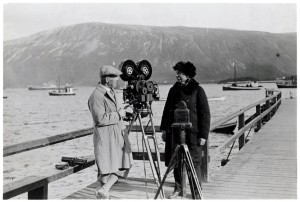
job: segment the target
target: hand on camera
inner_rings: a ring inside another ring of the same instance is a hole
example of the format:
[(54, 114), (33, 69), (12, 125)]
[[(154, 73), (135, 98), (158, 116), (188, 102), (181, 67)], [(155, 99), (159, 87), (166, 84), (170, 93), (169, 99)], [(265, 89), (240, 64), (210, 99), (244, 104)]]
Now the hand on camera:
[(205, 145), (206, 141), (206, 139), (201, 138), (199, 139), (198, 140), (198, 145), (201, 146)]

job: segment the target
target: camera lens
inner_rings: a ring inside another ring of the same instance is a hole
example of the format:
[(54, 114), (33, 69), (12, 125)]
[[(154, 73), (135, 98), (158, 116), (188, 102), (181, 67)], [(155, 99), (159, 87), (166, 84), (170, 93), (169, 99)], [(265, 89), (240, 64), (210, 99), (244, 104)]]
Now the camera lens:
[(152, 93), (154, 89), (154, 85), (152, 81), (148, 81), (147, 84), (147, 89), (149, 93)]
[(146, 82), (142, 80), (138, 81), (136, 83), (136, 90), (139, 94), (140, 93), (144, 95), (148, 93), (147, 86), (146, 87)]

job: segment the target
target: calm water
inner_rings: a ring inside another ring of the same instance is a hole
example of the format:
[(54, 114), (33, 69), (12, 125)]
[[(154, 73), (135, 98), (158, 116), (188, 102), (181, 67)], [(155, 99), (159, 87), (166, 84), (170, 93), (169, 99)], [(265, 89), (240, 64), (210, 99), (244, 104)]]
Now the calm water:
[[(62, 96), (64, 97), (49, 96), (47, 91), (30, 91), (26, 89), (5, 89), (3, 95), (9, 97), (3, 100), (3, 145), (5, 146), (55, 135), (80, 129), (92, 127), (92, 119), (87, 104), (87, 100), (95, 87), (78, 87), (76, 91), (76, 96)], [(3, 176), (4, 184), (32, 175), (43, 175), (48, 169), (53, 169), (55, 164), (60, 162), (61, 156), (80, 156), (93, 154), (92, 136), (90, 136), (69, 141), (51, 146), (22, 153), (4, 158)], [(225, 97), (225, 100), (210, 100), (209, 102), (212, 118), (212, 122), (233, 112), (265, 97), (265, 90), (253, 91), (222, 91), (222, 85), (212, 84), (202, 85), (206, 93), (208, 98)], [(68, 195), (74, 191), (80, 189), (96, 180), (96, 167), (94, 166), (81, 172), (82, 174), (75, 174), (50, 184), (49, 193), (49, 199), (55, 199), (62, 198)], [(165, 101), (153, 102), (154, 124), (159, 125)], [(231, 136), (228, 135), (210, 133), (210, 149), (214, 148)], [(131, 176), (144, 176), (143, 163), (135, 161), (135, 164), (130, 172)], [(140, 142), (141, 138), (139, 134), (131, 133), (130, 139), (134, 150), (142, 150)], [(166, 99), (170, 85), (159, 85), (161, 99)], [(283, 98), (289, 97), (290, 93), (296, 97), (296, 89), (283, 89)], [(211, 176), (219, 166), (219, 162), (212, 162), (210, 173)], [(165, 144), (161, 141), (160, 134), (157, 135), (160, 150), (163, 151)], [(262, 85), (267, 88), (276, 88), (275, 84), (271, 83)], [(118, 91), (117, 96), (121, 98), (123, 91)], [(146, 175), (152, 175), (148, 167)], [(252, 111), (247, 114), (255, 112)]]

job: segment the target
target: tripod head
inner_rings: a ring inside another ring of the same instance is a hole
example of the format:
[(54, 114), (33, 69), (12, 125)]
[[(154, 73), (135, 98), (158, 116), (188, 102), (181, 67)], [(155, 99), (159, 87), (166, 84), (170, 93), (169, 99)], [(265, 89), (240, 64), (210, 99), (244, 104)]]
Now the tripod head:
[(184, 101), (180, 101), (177, 106), (177, 108), (174, 112), (174, 122), (171, 127), (172, 129), (172, 137), (173, 145), (180, 144), (186, 144), (186, 133), (188, 133), (190, 132), (192, 127), (192, 123), (190, 121), (190, 116), (189, 111), (185, 102)]

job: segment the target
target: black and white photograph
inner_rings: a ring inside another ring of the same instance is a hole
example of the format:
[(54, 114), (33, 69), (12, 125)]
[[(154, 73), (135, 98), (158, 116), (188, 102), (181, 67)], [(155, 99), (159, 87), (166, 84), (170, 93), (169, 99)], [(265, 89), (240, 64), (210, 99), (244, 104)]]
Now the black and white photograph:
[(147, 2), (73, 2), (56, 3), (45, 2), (2, 2), (3, 20), (2, 48), (3, 52), (2, 92), (3, 96), (3, 175), (3, 199), (16, 200), (46, 199), (53, 200), (121, 200), (125, 199), (154, 200), (218, 200), (297, 199), (297, 15), (298, 3), (259, 2), (197, 2), (193, 1)]

